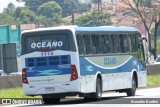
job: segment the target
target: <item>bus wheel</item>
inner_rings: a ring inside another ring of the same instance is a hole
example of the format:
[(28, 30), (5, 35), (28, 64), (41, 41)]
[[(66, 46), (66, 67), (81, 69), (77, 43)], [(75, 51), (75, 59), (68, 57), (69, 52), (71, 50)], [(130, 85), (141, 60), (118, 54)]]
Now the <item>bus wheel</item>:
[(43, 97), (43, 100), (44, 104), (58, 104), (60, 102), (60, 98), (49, 98)]
[(128, 89), (127, 92), (127, 96), (134, 96), (136, 92), (136, 84), (137, 86), (135, 76), (133, 76), (132, 79), (132, 88)]
[(94, 98), (94, 100), (101, 100), (102, 94), (102, 83), (100, 78), (97, 78), (96, 83), (96, 91), (97, 92), (93, 93), (92, 98)]

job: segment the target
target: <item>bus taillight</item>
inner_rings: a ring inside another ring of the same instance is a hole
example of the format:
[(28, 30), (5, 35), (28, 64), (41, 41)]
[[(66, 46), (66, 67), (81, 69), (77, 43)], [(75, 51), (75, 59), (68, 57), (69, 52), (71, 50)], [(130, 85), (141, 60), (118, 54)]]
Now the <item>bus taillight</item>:
[(70, 81), (76, 80), (78, 78), (78, 74), (77, 69), (75, 65), (71, 65), (71, 69), (72, 71)]
[(24, 67), (22, 70), (22, 82), (26, 84), (28, 84), (28, 81), (26, 75), (26, 69)]

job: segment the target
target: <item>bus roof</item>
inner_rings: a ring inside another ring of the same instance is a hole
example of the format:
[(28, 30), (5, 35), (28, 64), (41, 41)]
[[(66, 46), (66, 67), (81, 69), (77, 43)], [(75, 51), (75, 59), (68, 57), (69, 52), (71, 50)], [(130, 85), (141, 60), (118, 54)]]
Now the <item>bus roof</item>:
[(133, 27), (127, 27), (121, 26), (117, 27), (113, 26), (100, 26), (98, 27), (75, 27), (75, 30), (78, 31), (101, 31), (99, 32), (103, 31), (101, 32), (105, 31), (112, 32), (118, 31), (116, 32), (122, 32), (127, 31), (125, 32), (129, 31), (131, 31), (135, 32), (133, 31), (137, 32), (141, 32), (139, 30)]
[(74, 31), (72, 30), (82, 32), (82, 31), (86, 32), (84, 31), (88, 32), (86, 31), (91, 31), (106, 32), (117, 32), (115, 31), (120, 32), (139, 32), (140, 34), (140, 31), (136, 28), (132, 27), (118, 26), (120, 27), (110, 26), (105, 26), (91, 27), (85, 27), (71, 26), (61, 26), (57, 27), (53, 27), (45, 28), (41, 28), (30, 30), (23, 31), (22, 33), (36, 32), (43, 31), (58, 30), (70, 30)]

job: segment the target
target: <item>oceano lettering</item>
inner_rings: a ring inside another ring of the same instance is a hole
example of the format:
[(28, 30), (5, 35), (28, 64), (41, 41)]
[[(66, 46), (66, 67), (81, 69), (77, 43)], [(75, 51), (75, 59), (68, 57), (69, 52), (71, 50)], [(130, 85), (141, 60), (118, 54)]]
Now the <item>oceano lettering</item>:
[(41, 42), (33, 43), (31, 44), (31, 48), (35, 49), (36, 48), (52, 48), (55, 47), (53, 48), (60, 47), (64, 44), (63, 43), (62, 41), (54, 41), (52, 42)]

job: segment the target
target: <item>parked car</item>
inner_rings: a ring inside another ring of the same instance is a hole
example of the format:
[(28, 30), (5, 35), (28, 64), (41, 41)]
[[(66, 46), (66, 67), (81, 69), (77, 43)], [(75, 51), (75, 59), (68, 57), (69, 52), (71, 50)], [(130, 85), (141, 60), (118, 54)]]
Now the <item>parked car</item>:
[(0, 76), (6, 76), (7, 74), (2, 70), (0, 70)]
[(153, 63), (156, 64), (160, 64), (160, 57), (159, 55)]

